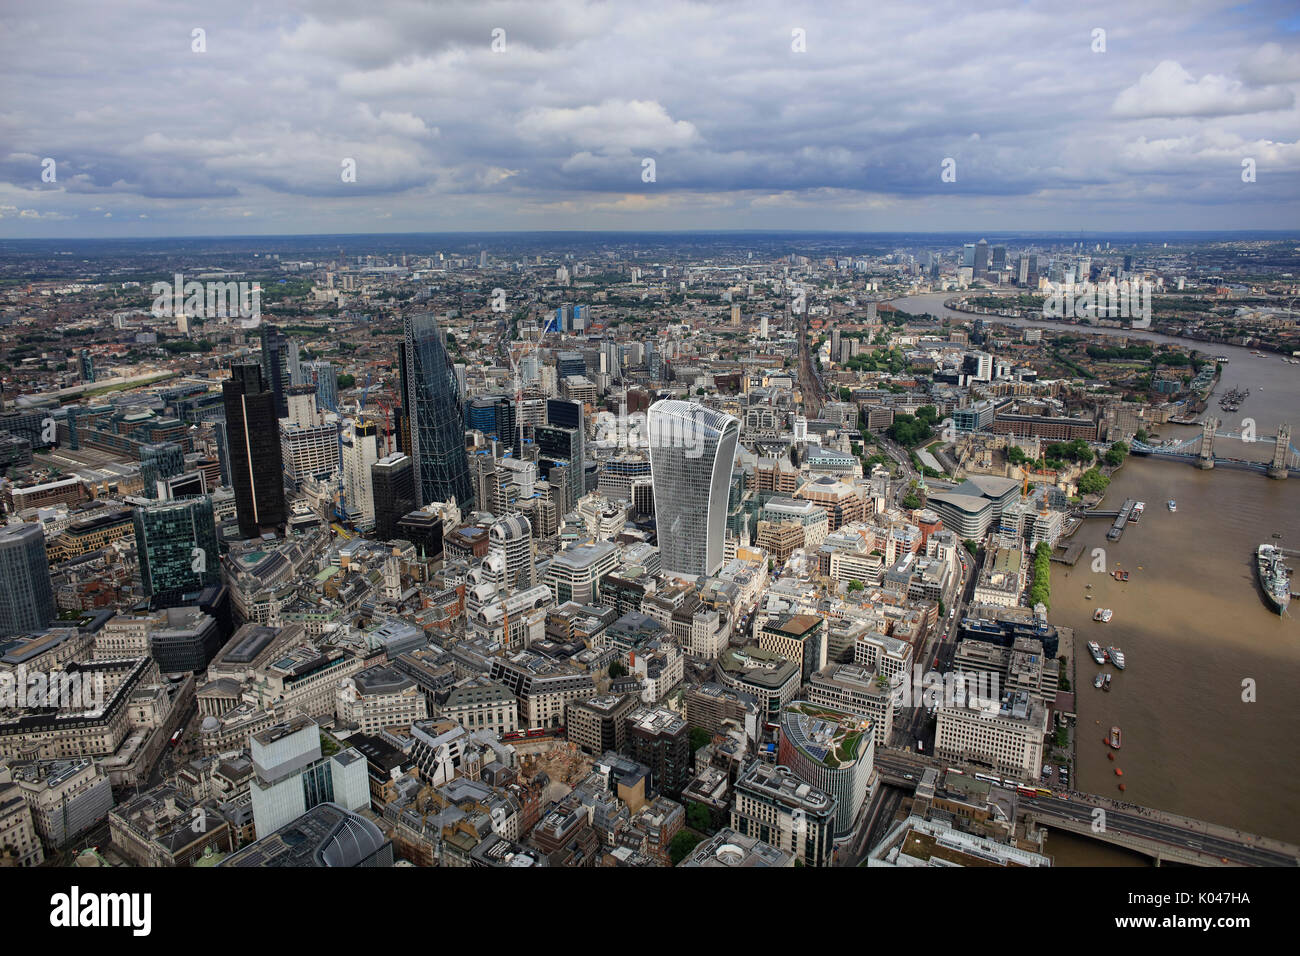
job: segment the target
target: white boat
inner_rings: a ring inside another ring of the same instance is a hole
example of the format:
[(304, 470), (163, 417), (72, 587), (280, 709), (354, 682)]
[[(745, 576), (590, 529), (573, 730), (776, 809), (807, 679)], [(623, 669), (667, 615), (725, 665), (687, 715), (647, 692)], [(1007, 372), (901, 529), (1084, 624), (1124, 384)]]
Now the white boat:
[(1096, 676), (1094, 682), (1094, 688), (1100, 689), (1103, 684), (1104, 677), (1103, 673), (1099, 672)]
[(1168, 510), (1172, 513), (1177, 512), (1177, 505), (1176, 500), (1170, 499), (1167, 503)]
[(1123, 651), (1116, 647), (1110, 647), (1108, 650), (1109, 657), (1117, 669), (1122, 670), (1126, 667)]

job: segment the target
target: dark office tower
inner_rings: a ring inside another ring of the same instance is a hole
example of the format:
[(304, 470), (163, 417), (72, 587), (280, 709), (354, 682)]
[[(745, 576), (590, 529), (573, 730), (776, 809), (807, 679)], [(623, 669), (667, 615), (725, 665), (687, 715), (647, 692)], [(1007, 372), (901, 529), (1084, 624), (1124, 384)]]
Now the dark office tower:
[(466, 451), (462, 412), (458, 398), (454, 369), (446, 350), (444, 336), (431, 312), (406, 316), (404, 324), (405, 360), (402, 403), (410, 422), (410, 455), (414, 463), (417, 504), (421, 506), (454, 498), (461, 507), (469, 510), (474, 499)]
[(581, 402), (563, 399), (548, 399), (547, 404), (547, 418), (550, 425), (573, 430), (576, 432), (577, 448), (572, 462), (574, 475), (581, 475), (585, 465), (585, 438), (584, 407)]
[(213, 421), (212, 426), (220, 470), (221, 484), (227, 487), (231, 487), (231, 474), (226, 425), (224, 421)]
[(219, 554), (211, 499), (203, 495), (136, 508), (133, 516), (138, 558), (143, 589), (147, 595), (157, 597), (164, 606), (184, 594), (220, 584)]
[(408, 455), (412, 454), (411, 446), (409, 408), (406, 403), (406, 397), (409, 393), (409, 389), (406, 372), (407, 368), (407, 349), (404, 341), (398, 344), (398, 371), (399, 377), (397, 401), (400, 402), (394, 408), (394, 422), (396, 434), (396, 450)]
[(55, 619), (56, 610), (45, 547), (45, 538), (42, 524), (35, 522), (0, 526), (0, 638), (41, 630)]
[(1000, 272), (1005, 270), (1007, 262), (1006, 253), (1006, 247), (1001, 245), (992, 246), (992, 263), (991, 267), (994, 272)]
[(499, 437), (497, 424), (496, 397), (476, 397), (471, 400), (466, 408), (466, 427), (480, 431), (490, 437)]
[(975, 276), (981, 276), (987, 273), (989, 264), (989, 246), (986, 240), (981, 239), (975, 246), (973, 271)]
[(259, 365), (232, 365), (230, 379), (222, 383), (226, 418), (226, 430), (232, 485), (235, 491), (237, 516), (240, 532), (245, 537), (254, 537), (266, 531), (282, 527), (286, 520), (282, 455), (274, 393), (265, 386)]
[(415, 493), (413, 464), (410, 457), (401, 453), (395, 453), (375, 461), (371, 466), (371, 475), (375, 517), (374, 536), (380, 540), (391, 540), (396, 534), (396, 525), (399, 519), (415, 507)]
[(514, 400), (508, 397), (501, 397), (496, 402), (496, 428), (499, 441), (504, 448), (508, 449), (515, 455), (519, 455), (519, 431), (516, 420), (516, 410)]
[(1133, 265), (1133, 255), (1125, 255), (1123, 258), (1123, 269), (1126, 273), (1132, 271)]
[(141, 445), (140, 452), (140, 470), (144, 487), (143, 494), (150, 498), (165, 497), (159, 494), (158, 482), (182, 474), (184, 470), (184, 453), (180, 446), (172, 442)]
[(425, 511), (418, 510), (407, 513), (396, 522), (394, 538), (411, 541), (422, 558), (437, 558), (442, 556), (444, 548), (444, 534), (441, 516)]
[(79, 365), (81, 381), (84, 383), (93, 383), (96, 379), (91, 352), (87, 349), (81, 349), (79, 353)]
[(289, 341), (275, 325), (263, 325), (261, 333), (261, 362), (262, 378), (265, 385), (274, 395), (277, 419), (287, 416), (287, 404), (285, 393), (291, 383), (289, 367)]

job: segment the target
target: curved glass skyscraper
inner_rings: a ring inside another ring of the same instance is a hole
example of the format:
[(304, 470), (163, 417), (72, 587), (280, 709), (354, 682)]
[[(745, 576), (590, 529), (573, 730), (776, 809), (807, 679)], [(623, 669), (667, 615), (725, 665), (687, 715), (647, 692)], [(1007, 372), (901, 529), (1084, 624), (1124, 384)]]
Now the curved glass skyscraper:
[(462, 409), (453, 366), (446, 350), (444, 335), (432, 313), (405, 316), (402, 356), (403, 414), (409, 417), (410, 453), (415, 469), (415, 489), (420, 506), (453, 498), (464, 509), (471, 509), (474, 498), (466, 450)]
[(733, 417), (690, 401), (662, 400), (649, 407), (647, 423), (658, 544), (663, 570), (688, 577), (713, 574), (723, 563), (729, 488), (739, 432), (739, 422)]

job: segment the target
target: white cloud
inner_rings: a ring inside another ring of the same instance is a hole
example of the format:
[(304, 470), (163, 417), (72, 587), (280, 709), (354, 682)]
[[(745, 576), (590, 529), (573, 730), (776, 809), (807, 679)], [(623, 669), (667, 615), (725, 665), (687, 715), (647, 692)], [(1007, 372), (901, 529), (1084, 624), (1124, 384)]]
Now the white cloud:
[(1151, 72), (1143, 74), (1137, 83), (1121, 92), (1114, 102), (1113, 113), (1128, 118), (1179, 117), (1213, 117), (1248, 114), (1286, 109), (1294, 105), (1294, 95), (1288, 90), (1279, 88), (1251, 89), (1239, 81), (1220, 75), (1207, 74), (1198, 81), (1176, 61), (1164, 60)]

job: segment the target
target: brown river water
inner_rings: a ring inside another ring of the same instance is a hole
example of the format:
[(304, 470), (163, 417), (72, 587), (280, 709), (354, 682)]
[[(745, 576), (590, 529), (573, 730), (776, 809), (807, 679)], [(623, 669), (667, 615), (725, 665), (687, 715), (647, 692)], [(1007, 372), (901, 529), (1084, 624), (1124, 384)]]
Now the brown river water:
[[(1262, 541), (1300, 550), (1300, 479), (1271, 480), (1260, 474), (1223, 468), (1206, 471), (1181, 463), (1131, 457), (1113, 479), (1102, 508), (1117, 509), (1126, 497), (1146, 501), (1145, 515), (1115, 543), (1105, 540), (1111, 519), (1091, 519), (1072, 537), (1086, 546), (1074, 568), (1053, 564), (1050, 621), (1074, 628), (1078, 724), (1075, 787), (1300, 844), (1300, 699), (1300, 598), (1282, 618), (1269, 609), (1255, 580), (1254, 552)], [(1240, 432), (1243, 418), (1253, 418), (1258, 436), (1269, 436), (1283, 420), (1300, 433), (1300, 367), (1238, 348), (1186, 343), (1209, 354), (1230, 357), (1214, 396), (1234, 386), (1252, 389), (1237, 415), (1222, 414), (1212, 397), (1209, 413), (1225, 420), (1220, 432)], [(1141, 858), (1072, 835), (1052, 833), (1048, 850), (1060, 865), (1144, 865)], [(1088, 639), (1123, 648), (1128, 667), (1114, 675), (1110, 694), (1092, 688), (1097, 668), (1085, 647)], [(1232, 457), (1268, 460), (1273, 444), (1220, 440), (1215, 452)], [(942, 308), (943, 296), (917, 296), (894, 303), (907, 311), (961, 316)], [(1127, 584), (1091, 570), (1094, 548), (1104, 548), (1107, 572), (1122, 568), (1132, 573)], [(1111, 762), (1103, 739), (1113, 724), (1123, 728), (1123, 748)], [(1199, 431), (1192, 427), (1165, 426), (1157, 430), (1160, 439), (1187, 437)], [(1091, 620), (1097, 606), (1114, 610), (1109, 625)], [(1255, 701), (1243, 701), (1243, 682), (1253, 682)], [(1125, 794), (1117, 792), (1116, 766), (1124, 770)], [(1165, 507), (1169, 498), (1177, 499), (1176, 514)], [(1287, 562), (1300, 575), (1300, 557)], [(1169, 341), (1150, 332), (1139, 337)]]

